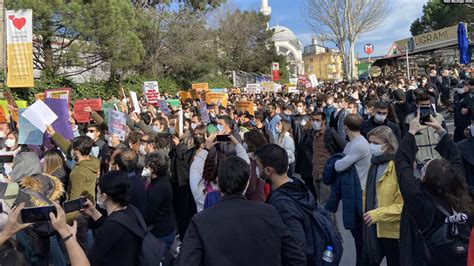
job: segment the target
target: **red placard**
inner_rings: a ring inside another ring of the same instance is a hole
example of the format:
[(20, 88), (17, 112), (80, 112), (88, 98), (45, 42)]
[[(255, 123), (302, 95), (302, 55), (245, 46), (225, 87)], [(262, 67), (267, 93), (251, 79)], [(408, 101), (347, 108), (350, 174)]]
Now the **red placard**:
[(77, 122), (82, 123), (86, 123), (90, 121), (90, 113), (84, 111), (85, 107), (89, 107), (94, 111), (101, 111), (102, 105), (102, 99), (86, 99), (82, 100), (76, 100), (74, 103), (74, 118)]
[(272, 73), (272, 79), (273, 81), (277, 81), (280, 80), (280, 75), (279, 70), (273, 70)]

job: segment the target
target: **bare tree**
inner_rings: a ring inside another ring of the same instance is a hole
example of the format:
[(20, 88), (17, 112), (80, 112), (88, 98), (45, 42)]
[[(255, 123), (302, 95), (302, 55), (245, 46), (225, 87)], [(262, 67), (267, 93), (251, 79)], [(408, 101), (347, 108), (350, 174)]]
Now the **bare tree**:
[(347, 39), (349, 43), (349, 69), (350, 78), (355, 78), (357, 74), (355, 63), (355, 44), (362, 34), (374, 30), (376, 26), (380, 25), (388, 14), (390, 8), (388, 0), (345, 0), (346, 4), (346, 10), (345, 15), (347, 19)]
[(340, 51), (343, 57), (344, 72), (348, 74), (348, 68), (347, 70), (348, 63), (346, 51), (346, 42), (347, 36), (345, 10), (345, 0), (307, 0), (303, 6), (303, 15), (308, 25), (310, 26), (314, 33), (318, 34), (321, 41), (327, 41), (333, 43)]
[[(347, 79), (356, 77), (355, 64), (355, 44), (362, 34), (372, 30), (383, 21), (389, 11), (389, 0), (306, 0), (303, 9), (303, 14), (307, 22), (314, 32), (323, 37), (323, 41), (329, 41), (335, 44), (340, 50), (342, 54), (344, 67)], [(346, 43), (349, 43), (349, 49), (346, 48)]]

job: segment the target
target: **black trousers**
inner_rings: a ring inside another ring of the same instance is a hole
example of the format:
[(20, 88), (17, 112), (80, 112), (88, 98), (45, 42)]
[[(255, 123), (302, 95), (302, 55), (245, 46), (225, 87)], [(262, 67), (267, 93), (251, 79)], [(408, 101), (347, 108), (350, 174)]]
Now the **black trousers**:
[(353, 236), (356, 250), (356, 266), (360, 266), (363, 265), (363, 221), (362, 216), (356, 223), (356, 228), (351, 230), (350, 229), (352, 236)]
[[(397, 239), (382, 238), (378, 238), (380, 248), (383, 256), (386, 258), (387, 266), (399, 266), (400, 264), (399, 242), (399, 240)], [(381, 264), (379, 263), (375, 264), (367, 264), (365, 265), (374, 266), (378, 266)]]
[(175, 213), (176, 221), (180, 240), (182, 241), (186, 232), (188, 226), (192, 217), (197, 213), (194, 198), (190, 189), (189, 185), (185, 186), (180, 186), (177, 184), (172, 183), (173, 197), (173, 206)]

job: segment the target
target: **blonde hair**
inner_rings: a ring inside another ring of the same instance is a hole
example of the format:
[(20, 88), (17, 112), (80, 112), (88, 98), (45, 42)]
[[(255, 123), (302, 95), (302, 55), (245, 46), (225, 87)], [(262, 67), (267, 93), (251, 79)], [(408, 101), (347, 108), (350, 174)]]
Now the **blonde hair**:
[(290, 135), (291, 137), (291, 133), (292, 129), (290, 121), (282, 119), (277, 123), (280, 123), (282, 128), (280, 134), (279, 132), (279, 137), (282, 139), (287, 131)]
[(57, 170), (63, 167), (63, 160), (60, 155), (56, 152), (52, 151), (49, 151), (45, 153), (44, 160), (43, 162), (44, 168), (43, 172), (47, 174), (51, 175)]
[(368, 134), (368, 138), (370, 138), (370, 136), (374, 136), (380, 139), (385, 142), (388, 146), (384, 153), (385, 154), (395, 154), (398, 148), (398, 142), (391, 128), (387, 126), (380, 126), (371, 130)]

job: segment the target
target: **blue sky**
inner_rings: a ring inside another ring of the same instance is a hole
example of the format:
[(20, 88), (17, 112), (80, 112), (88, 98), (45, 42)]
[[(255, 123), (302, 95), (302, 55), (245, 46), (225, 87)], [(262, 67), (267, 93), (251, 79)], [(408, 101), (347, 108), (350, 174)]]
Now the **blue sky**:
[[(411, 36), (409, 29), (412, 22), (418, 17), (422, 15), (422, 6), (427, 3), (427, 0), (389, 0), (391, 5), (391, 10), (390, 14), (376, 30), (365, 33), (358, 41), (356, 45), (356, 52), (361, 57), (366, 57), (363, 48), (366, 43), (370, 43), (374, 45), (374, 52), (371, 56), (385, 55), (393, 42), (393, 41), (405, 38)], [(304, 45), (310, 44), (313, 33), (302, 17), (301, 9), (305, 0), (268, 0), (272, 10), (270, 26), (279, 25), (287, 27), (291, 29)], [(255, 9), (260, 10), (261, 0), (227, 0), (233, 3), (242, 10)], [(328, 42), (327, 46), (331, 46)]]

